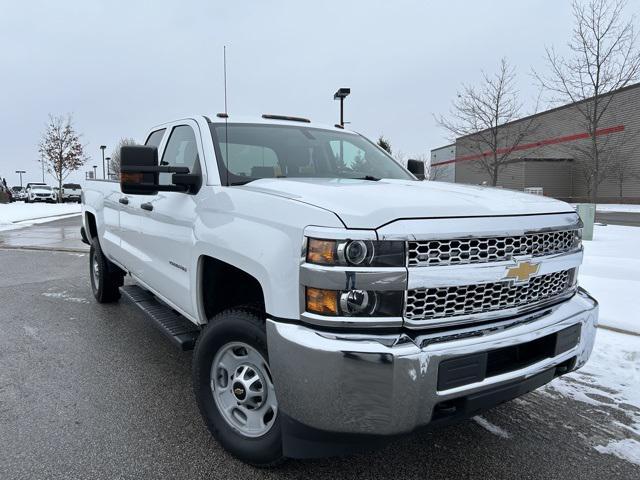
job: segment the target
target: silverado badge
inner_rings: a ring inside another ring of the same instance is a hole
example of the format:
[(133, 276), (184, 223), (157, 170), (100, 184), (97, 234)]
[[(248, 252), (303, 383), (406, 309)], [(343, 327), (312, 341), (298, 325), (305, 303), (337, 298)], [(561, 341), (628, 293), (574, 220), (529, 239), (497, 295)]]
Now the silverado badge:
[(525, 261), (521, 261), (514, 267), (508, 268), (504, 277), (504, 279), (512, 279), (519, 283), (527, 282), (530, 278), (538, 272), (540, 265), (532, 263)]

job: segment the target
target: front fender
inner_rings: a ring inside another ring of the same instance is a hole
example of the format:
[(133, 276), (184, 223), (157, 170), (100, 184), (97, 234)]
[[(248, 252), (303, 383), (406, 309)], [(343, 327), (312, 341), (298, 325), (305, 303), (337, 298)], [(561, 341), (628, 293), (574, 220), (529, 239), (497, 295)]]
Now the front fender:
[(294, 200), (268, 194), (239, 189), (213, 189), (211, 198), (204, 199), (198, 213), (194, 231), (195, 239), (192, 269), (194, 285), (198, 285), (193, 294), (193, 301), (197, 306), (201, 323), (207, 323), (198, 291), (202, 256), (208, 256), (225, 262), (253, 276), (260, 284), (263, 291), (266, 311), (272, 316), (284, 318), (296, 319), (300, 316), (299, 297), (299, 272), (304, 230), (310, 224), (337, 228), (344, 227), (334, 213)]

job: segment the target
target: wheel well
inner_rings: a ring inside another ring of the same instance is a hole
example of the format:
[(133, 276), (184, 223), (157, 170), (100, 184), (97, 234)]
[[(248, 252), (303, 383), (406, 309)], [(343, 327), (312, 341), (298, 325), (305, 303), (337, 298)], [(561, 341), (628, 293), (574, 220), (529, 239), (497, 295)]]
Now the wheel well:
[(232, 265), (214, 258), (205, 256), (202, 260), (200, 278), (201, 296), (204, 312), (207, 319), (229, 308), (241, 306), (250, 305), (264, 311), (265, 307), (263, 290), (259, 282), (255, 277)]
[(90, 240), (98, 236), (98, 233), (95, 219), (94, 215), (90, 213), (86, 213), (86, 222), (85, 222), (88, 230), (89, 240)]

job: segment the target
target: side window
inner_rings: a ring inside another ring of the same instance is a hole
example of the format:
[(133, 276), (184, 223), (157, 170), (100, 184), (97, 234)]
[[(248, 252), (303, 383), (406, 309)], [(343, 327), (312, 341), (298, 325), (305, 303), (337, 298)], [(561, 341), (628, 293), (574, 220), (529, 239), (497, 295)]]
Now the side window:
[(150, 146), (158, 148), (161, 142), (165, 132), (165, 129), (161, 129), (153, 132), (150, 134), (145, 143), (145, 146)]
[[(198, 157), (197, 145), (195, 135), (192, 128), (186, 125), (181, 125), (173, 128), (163, 154), (160, 165), (165, 166), (174, 166), (187, 167), (192, 174), (197, 165)], [(159, 181), (161, 185), (170, 185), (172, 174), (168, 173), (161, 173), (159, 177)]]

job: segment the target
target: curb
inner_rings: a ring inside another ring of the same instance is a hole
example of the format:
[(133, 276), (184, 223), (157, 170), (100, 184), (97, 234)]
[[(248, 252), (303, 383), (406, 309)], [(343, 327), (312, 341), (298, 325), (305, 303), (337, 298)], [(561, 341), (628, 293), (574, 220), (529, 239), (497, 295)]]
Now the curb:
[(640, 333), (634, 332), (619, 328), (603, 325), (599, 325), (596, 327), (605, 330), (611, 331), (623, 334), (640, 337)]
[(20, 246), (12, 246), (0, 245), (0, 250), (11, 250), (34, 251), (51, 251), (55, 252), (76, 253), (82, 253), (84, 254), (89, 253), (89, 248), (85, 249), (68, 247), (60, 247)]
[[(73, 213), (59, 214), (33, 218), (15, 221), (11, 222), (11, 224), (16, 225), (20, 225), (24, 223), (33, 221), (38, 220), (50, 218), (54, 221), (54, 220), (59, 219), (70, 218), (74, 216), (81, 215), (83, 212), (75, 212)], [(24, 225), (27, 226), (32, 226), (30, 225)], [(42, 222), (45, 223), (47, 222)]]

